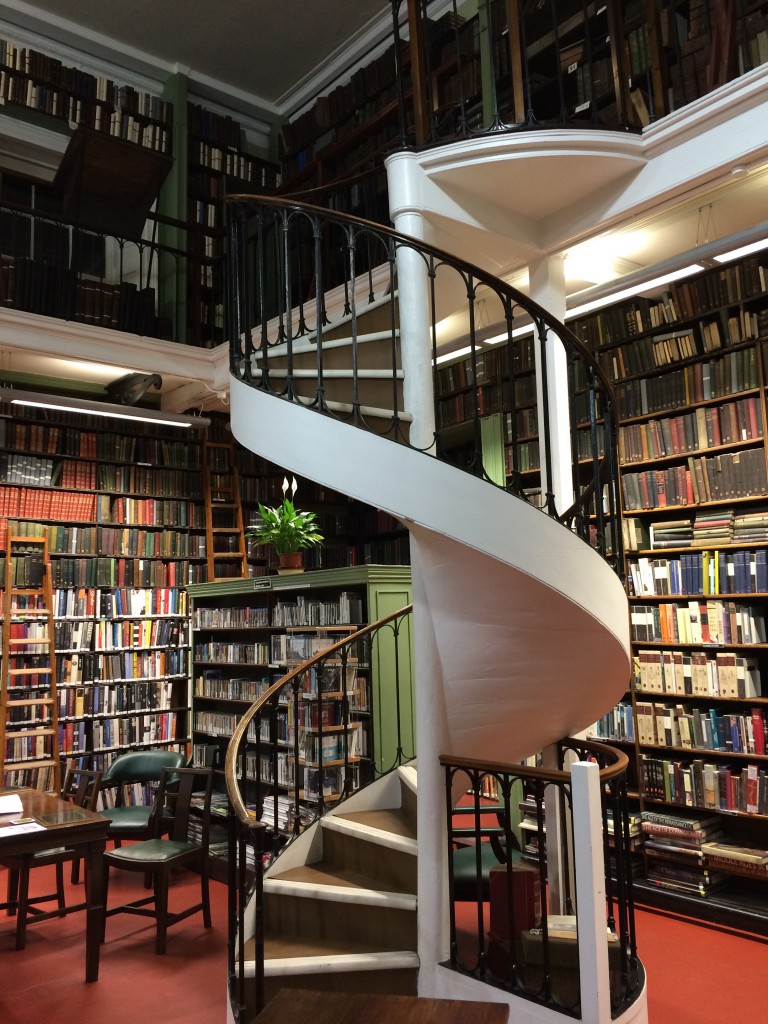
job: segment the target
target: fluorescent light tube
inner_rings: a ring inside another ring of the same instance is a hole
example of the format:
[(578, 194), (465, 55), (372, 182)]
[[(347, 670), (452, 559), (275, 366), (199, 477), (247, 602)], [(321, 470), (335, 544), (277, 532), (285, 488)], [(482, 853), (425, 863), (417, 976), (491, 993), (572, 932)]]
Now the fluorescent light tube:
[(141, 421), (145, 423), (164, 426), (175, 426), (186, 429), (193, 428), (203, 429), (210, 425), (210, 419), (202, 416), (192, 416), (138, 407), (124, 406), (87, 399), (48, 395), (6, 387), (0, 389), (0, 399), (7, 401), (13, 405), (26, 406), (68, 412), (77, 412), (112, 419)]
[(750, 254), (763, 249), (768, 248), (768, 238), (763, 238), (751, 243), (747, 244), (723, 254), (713, 255), (712, 258), (719, 263), (724, 263)]
[(702, 264), (696, 263), (690, 265), (656, 278), (638, 283), (621, 290), (607, 294), (566, 311), (565, 319), (568, 320), (622, 300), (686, 277), (705, 269)]

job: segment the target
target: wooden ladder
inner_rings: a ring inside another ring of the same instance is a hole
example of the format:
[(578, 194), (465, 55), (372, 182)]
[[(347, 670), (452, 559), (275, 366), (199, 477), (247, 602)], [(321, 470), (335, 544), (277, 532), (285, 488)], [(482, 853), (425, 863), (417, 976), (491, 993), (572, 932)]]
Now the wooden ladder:
[(52, 587), (47, 535), (37, 536), (7, 536), (2, 635), (2, 677), (0, 687), (0, 761), (5, 785), (30, 787), (59, 794), (61, 782)]
[(248, 569), (238, 471), (235, 462), (233, 445), (229, 442), (205, 441), (204, 446), (204, 456), (203, 473), (206, 528), (207, 581), (211, 582), (228, 579), (248, 577)]

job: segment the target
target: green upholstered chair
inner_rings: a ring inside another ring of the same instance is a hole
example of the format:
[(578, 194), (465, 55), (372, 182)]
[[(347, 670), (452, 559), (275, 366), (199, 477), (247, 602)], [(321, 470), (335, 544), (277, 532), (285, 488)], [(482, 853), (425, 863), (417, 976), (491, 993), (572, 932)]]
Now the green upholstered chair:
[(184, 767), (187, 758), (181, 752), (169, 750), (140, 750), (126, 753), (117, 757), (102, 776), (101, 786), (102, 792), (109, 789), (115, 789), (114, 806), (102, 808), (99, 813), (111, 820), (107, 838), (113, 840), (118, 847), (122, 840), (144, 840), (154, 837), (155, 831), (152, 815), (155, 801), (137, 804), (127, 800), (127, 788), (135, 784), (158, 784), (164, 770)]
[[(104, 919), (103, 939), (106, 926), (106, 918), (118, 913), (130, 913), (154, 918), (156, 922), (156, 953), (165, 954), (167, 928), (201, 910), (205, 928), (211, 928), (208, 876), (209, 872), (208, 841), (213, 773), (211, 768), (181, 768), (164, 771), (157, 793), (158, 812), (154, 817), (156, 837), (116, 848), (104, 854), (104, 889), (103, 893)], [(132, 871), (152, 875), (154, 891), (152, 895), (112, 909), (107, 909), (110, 868)], [(201, 901), (177, 913), (168, 913), (168, 894), (171, 872), (178, 867), (193, 867), (199, 870), (201, 883)], [(166, 806), (173, 807), (173, 816), (167, 838), (160, 835), (162, 827), (159, 809)], [(189, 821), (193, 804), (200, 821), (199, 842), (189, 839)]]
[[(508, 850), (505, 838), (504, 813), (502, 809), (493, 807), (484, 808), (482, 814), (494, 814), (497, 820), (496, 826), (483, 825), (476, 835), (474, 829), (454, 830), (454, 837), (464, 832), (467, 839), (466, 844), (457, 843), (452, 853), (453, 900), (475, 902), (479, 899), (484, 902), (489, 901), (489, 874), (491, 869), (507, 863), (508, 859), (514, 861), (522, 858), (515, 834), (510, 834), (512, 848)], [(454, 814), (466, 813), (472, 809), (454, 807)], [(477, 855), (478, 846), (480, 853), (480, 872), (478, 876)]]
[[(9, 917), (16, 913), (16, 950), (25, 949), (27, 924), (32, 920), (44, 920), (56, 916), (64, 916), (68, 910), (82, 909), (85, 904), (67, 908), (65, 901), (63, 867), (65, 863), (72, 862), (73, 876), (80, 857), (78, 850), (59, 847), (35, 853), (3, 858), (0, 863), (8, 869), (7, 892), (7, 910)], [(77, 768), (70, 761), (61, 790), (61, 798), (81, 807), (95, 811), (100, 788), (101, 772)], [(55, 866), (56, 892), (29, 897), (30, 873), (35, 867)], [(41, 911), (38, 904), (54, 901), (58, 904), (55, 910)]]

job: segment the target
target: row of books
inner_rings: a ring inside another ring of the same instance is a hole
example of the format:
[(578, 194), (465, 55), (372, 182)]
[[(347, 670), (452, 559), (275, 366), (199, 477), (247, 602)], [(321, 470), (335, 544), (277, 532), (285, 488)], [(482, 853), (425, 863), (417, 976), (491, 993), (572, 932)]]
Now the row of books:
[(0, 42), (0, 65), (83, 98), (93, 99), (110, 104), (119, 109), (171, 123), (173, 114), (173, 105), (153, 95), (130, 86), (121, 86), (105, 76), (92, 75), (79, 68), (66, 66), (58, 59), (3, 38)]
[(477, 351), (474, 360), (468, 358), (438, 369), (437, 373), (438, 395), (444, 396), (469, 386), (501, 381), (505, 377), (507, 370), (506, 348)]
[(46, 424), (25, 422), (15, 419), (0, 422), (0, 447), (30, 453), (41, 453), (71, 458), (130, 463), (144, 463), (179, 469), (199, 469), (201, 465), (201, 449), (199, 445), (162, 439), (83, 430)]
[(649, 526), (636, 517), (625, 517), (625, 549), (630, 552), (659, 549), (747, 544), (768, 541), (768, 511), (741, 513), (713, 509), (697, 514), (693, 520), (685, 519), (658, 521)]
[(55, 737), (51, 731), (51, 735), (41, 735), (39, 729), (33, 727), (26, 730), (22, 729), (12, 734), (6, 734), (5, 741), (4, 757), (6, 770), (11, 762), (21, 765), (25, 762), (31, 762), (40, 760), (49, 759), (53, 756), (53, 744)]
[(237, 677), (223, 676), (216, 672), (204, 671), (196, 676), (194, 682), (194, 697), (204, 697), (214, 699), (252, 702), (259, 698), (271, 684), (271, 680), (267, 677), (256, 679), (245, 677)]
[(744, 699), (762, 696), (760, 673), (757, 662), (754, 658), (746, 658), (732, 652), (718, 651), (713, 654), (706, 651), (687, 652), (683, 651), (642, 649), (633, 657), (633, 677), (636, 691), (645, 694), (667, 694)]
[(641, 557), (629, 563), (629, 579), (633, 596), (706, 595), (768, 593), (768, 548), (752, 551), (705, 550), (682, 554), (675, 558), (657, 558)]
[(0, 491), (0, 518), (21, 517), (36, 521), (68, 521), (91, 522), (97, 521), (97, 507), (102, 498), (109, 507), (109, 496), (92, 493), (82, 493), (11, 486), (1, 486)]
[(282, 181), (279, 167), (241, 152), (234, 151), (213, 143), (202, 141), (191, 141), (189, 147), (189, 158), (192, 162), (264, 189), (276, 189)]
[(133, 465), (123, 466), (112, 464), (103, 464), (98, 467), (98, 488), (102, 490), (143, 495), (155, 495), (159, 497), (184, 498), (191, 500), (202, 500), (202, 484), (200, 474), (196, 472), (171, 469), (155, 469), (150, 467)]
[(713, 269), (707, 273), (675, 283), (658, 299), (635, 298), (627, 304), (601, 311), (576, 323), (576, 332), (590, 347), (599, 348), (621, 342), (626, 336), (655, 330), (660, 326), (699, 316), (703, 311), (737, 305), (746, 299), (761, 295), (768, 291), (768, 264), (762, 256), (752, 256), (739, 263)]
[(334, 762), (345, 761), (360, 756), (360, 736), (361, 728), (359, 722), (342, 730), (329, 733), (320, 734), (311, 730), (305, 730), (300, 734), (299, 745), (299, 753), (300, 761), (308, 765), (328, 765)]
[(634, 511), (721, 501), (730, 499), (765, 495), (768, 491), (768, 478), (766, 471), (765, 452), (761, 447), (708, 457), (687, 456), (687, 464), (635, 473), (623, 473), (622, 482), (626, 511)]
[(177, 713), (172, 711), (158, 714), (147, 714), (118, 718), (106, 718), (102, 720), (95, 720), (91, 723), (92, 737), (92, 749), (96, 751), (119, 747), (148, 746), (176, 738)]
[(700, 407), (693, 412), (669, 418), (653, 419), (645, 423), (630, 424), (619, 428), (619, 458), (622, 463), (642, 462), (689, 453), (747, 440), (756, 440), (762, 437), (762, 416), (758, 397), (751, 396), (734, 402), (728, 402), (718, 407)]
[(658, 746), (717, 751), (724, 753), (752, 754), (762, 756), (766, 754), (765, 739), (766, 726), (763, 712), (758, 708), (752, 708), (748, 714), (733, 714), (720, 711), (714, 708), (688, 708), (680, 704), (675, 705), (646, 702), (637, 702), (635, 708), (637, 741), (642, 745)]
[(76, 588), (55, 588), (53, 592), (53, 614), (56, 619), (87, 617), (97, 617), (108, 620), (118, 618), (144, 618), (148, 616), (162, 616), (185, 617), (187, 613), (187, 592), (181, 588), (126, 588), (106, 589), (82, 587)]
[(118, 329), (127, 332), (156, 336), (157, 328), (155, 291), (150, 287), (140, 288), (133, 282), (111, 283), (82, 278), (75, 278), (66, 267), (53, 260), (24, 255), (23, 250), (18, 255), (4, 255), (0, 263), (0, 293), (2, 305), (21, 310)]
[(641, 755), (642, 792), (648, 797), (683, 806), (743, 813), (765, 815), (768, 804), (768, 774), (754, 763), (740, 767), (706, 762), (702, 759), (678, 760)]
[(721, 357), (702, 361), (653, 376), (624, 382), (616, 387), (618, 411), (621, 419), (625, 420), (692, 405), (758, 388), (757, 356), (755, 346), (749, 346), (724, 353)]
[(677, 643), (684, 644), (753, 645), (766, 643), (766, 631), (763, 607), (738, 604), (732, 601), (710, 600), (706, 602), (663, 602), (653, 605), (631, 604), (630, 619), (632, 638), (635, 642)]
[(216, 608), (196, 607), (193, 616), (193, 629), (230, 628), (243, 628), (248, 629), (266, 627), (270, 626), (270, 612), (268, 606), (243, 606), (231, 608), (225, 607)]
[(56, 659), (56, 680), (58, 687), (99, 680), (117, 682), (139, 680), (161, 679), (173, 676), (185, 676), (187, 667), (187, 650), (169, 648), (162, 650), (130, 650), (119, 652), (84, 652), (65, 654)]
[(163, 588), (183, 587), (192, 582), (200, 582), (205, 580), (204, 566), (184, 560), (164, 560), (157, 558), (66, 557), (61, 556), (52, 560), (52, 579), (55, 587), (142, 588), (156, 587)]
[(294, 601), (277, 601), (272, 610), (271, 625), (277, 627), (304, 626), (329, 626), (343, 624), (359, 624), (365, 621), (362, 598), (354, 592), (342, 591), (336, 599), (328, 601), (298, 595)]
[(270, 645), (264, 642), (214, 641), (202, 643), (196, 643), (194, 647), (194, 661), (203, 662), (221, 664), (243, 664), (263, 666), (270, 664)]
[(47, 528), (48, 548), (51, 555), (65, 554), (115, 556), (138, 556), (149, 558), (205, 557), (205, 536), (161, 527), (150, 530), (143, 528), (117, 528), (101, 526), (54, 525)]
[(57, 689), (58, 710), (59, 718), (78, 718), (138, 711), (147, 712), (172, 709), (174, 705), (173, 683), (169, 681), (154, 681), (105, 685), (95, 682), (89, 685), (65, 685)]

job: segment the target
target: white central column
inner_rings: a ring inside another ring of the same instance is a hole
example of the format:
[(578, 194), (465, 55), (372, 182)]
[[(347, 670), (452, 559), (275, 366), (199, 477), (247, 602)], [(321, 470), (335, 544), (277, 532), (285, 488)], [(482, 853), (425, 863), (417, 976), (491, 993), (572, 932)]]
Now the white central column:
[[(407, 247), (397, 247), (397, 297), (399, 320), (401, 361), (404, 375), (404, 411), (412, 415), (409, 437), (410, 445), (434, 455), (435, 430), (431, 327), (432, 319), (428, 265), (419, 253)], [(419, 199), (419, 169), (409, 154), (399, 153), (387, 159), (388, 188), (392, 220), (396, 230), (418, 240), (425, 239), (424, 220)]]

